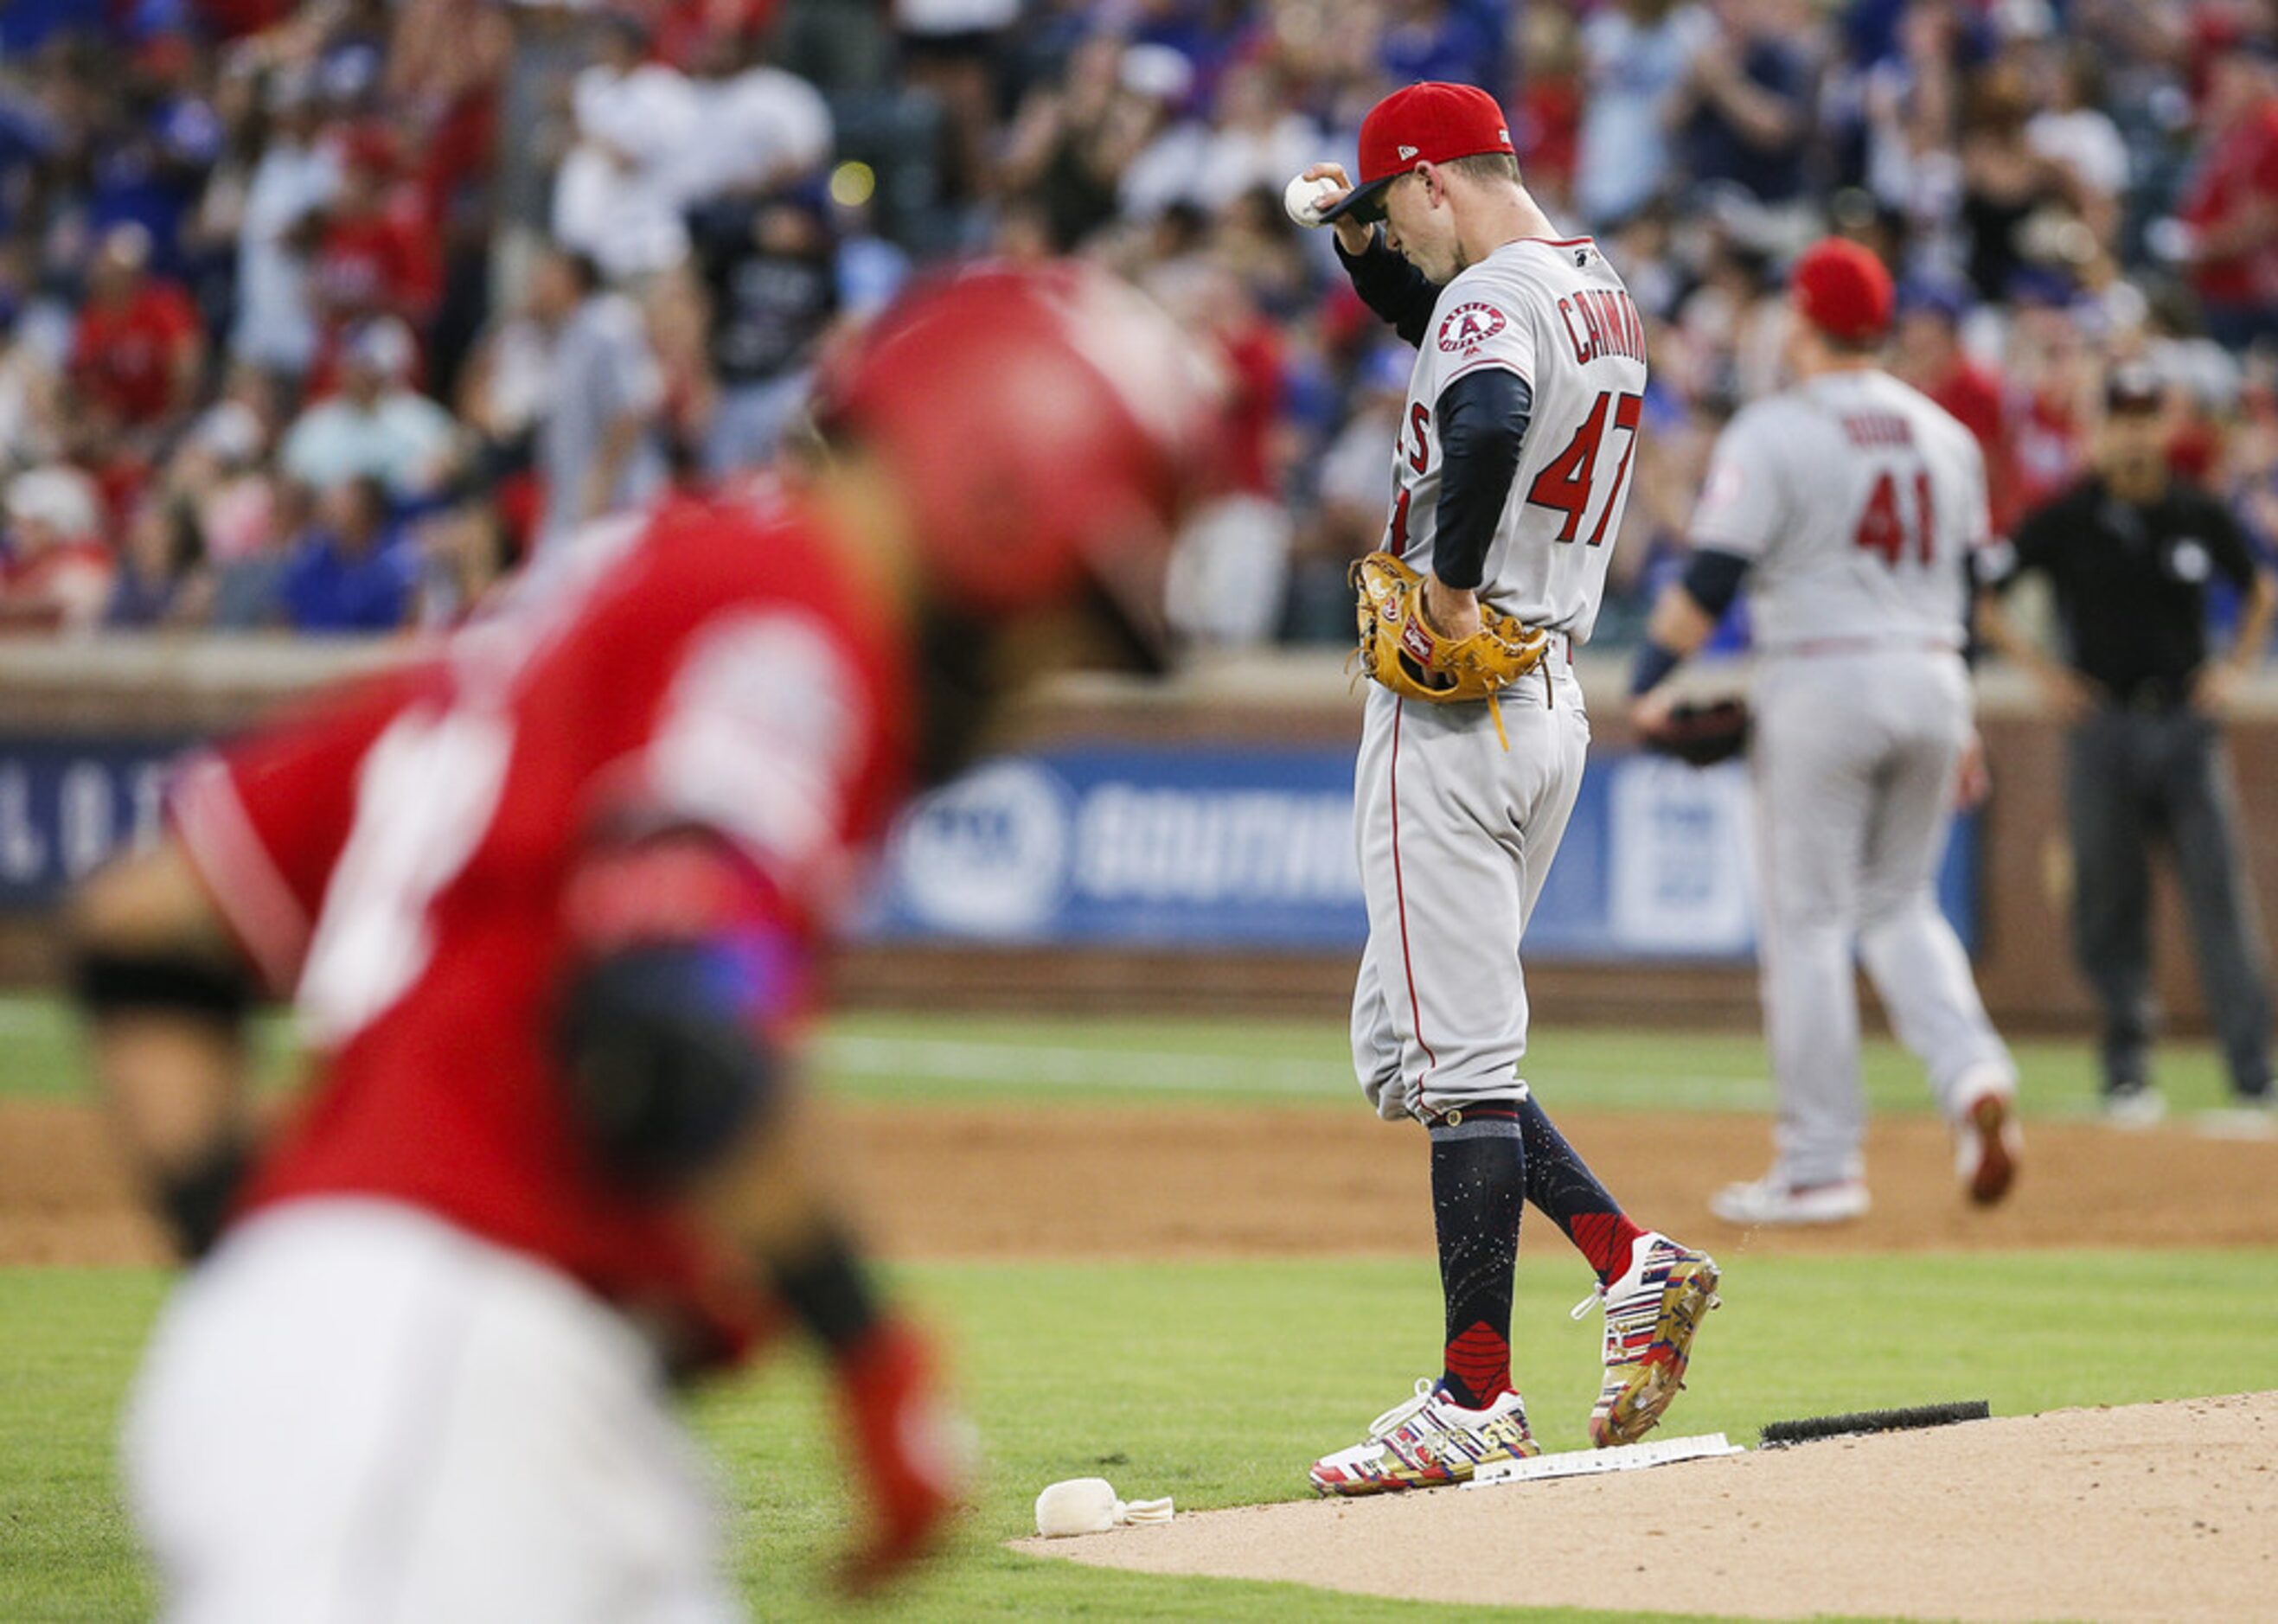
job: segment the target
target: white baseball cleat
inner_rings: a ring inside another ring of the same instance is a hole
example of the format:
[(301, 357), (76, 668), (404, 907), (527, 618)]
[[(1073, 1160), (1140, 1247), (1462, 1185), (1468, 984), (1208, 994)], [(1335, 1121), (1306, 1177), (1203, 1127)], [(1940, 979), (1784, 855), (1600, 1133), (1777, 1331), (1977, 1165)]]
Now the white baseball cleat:
[(1414, 1396), (1373, 1421), (1365, 1441), (1318, 1460), (1309, 1472), (1312, 1485), (1321, 1494), (1351, 1497), (1468, 1482), (1480, 1464), (1533, 1457), (1540, 1451), (1528, 1428), (1523, 1403), (1517, 1391), (1506, 1391), (1483, 1410), (1458, 1407), (1432, 1378), (1418, 1378)]
[(2022, 1136), (2013, 1098), (2007, 1091), (1992, 1091), (1978, 1095), (1965, 1110), (1956, 1128), (1956, 1174), (1971, 1201), (1983, 1207), (1996, 1204), (2005, 1197), (2017, 1177), (2022, 1158)]
[(1718, 1306), (1719, 1267), (1707, 1254), (1684, 1247), (1659, 1232), (1647, 1231), (1635, 1239), (1627, 1271), (1577, 1305), (1571, 1317), (1581, 1319), (1596, 1302), (1604, 1304), (1603, 1383), (1587, 1425), (1594, 1445), (1601, 1448), (1633, 1444), (1652, 1430), (1681, 1389), (1695, 1334), (1708, 1312)]
[(2260, 1140), (2278, 1137), (2278, 1103), (2268, 1098), (2247, 1097), (2226, 1108), (2207, 1110), (2198, 1115), (2194, 1125), (2197, 1132), (2205, 1137), (2236, 1140)]
[(1727, 1186), (1709, 1200), (1710, 1209), (1719, 1219), (1744, 1227), (1773, 1225), (1800, 1226), (1835, 1224), (1864, 1217), (1871, 1203), (1863, 1180), (1847, 1179), (1809, 1186), (1793, 1186), (1772, 1174), (1760, 1180)]
[(2159, 1091), (2146, 1085), (2107, 1090), (2101, 1099), (2101, 1117), (2107, 1125), (2121, 1129), (2136, 1130), (2155, 1126), (2164, 1119), (2167, 1111), (2166, 1102)]

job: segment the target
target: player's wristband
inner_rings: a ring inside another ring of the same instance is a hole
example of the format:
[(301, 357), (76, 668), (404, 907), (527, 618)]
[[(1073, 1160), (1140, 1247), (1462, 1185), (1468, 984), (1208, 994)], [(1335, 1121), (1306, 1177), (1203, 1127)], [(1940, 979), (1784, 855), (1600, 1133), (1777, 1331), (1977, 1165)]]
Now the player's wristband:
[(80, 1007), (94, 1018), (135, 1015), (168, 1015), (213, 1022), (217, 1026), (233, 1027), (250, 1008), (254, 992), (249, 972), (243, 964), (176, 950), (120, 950), (90, 948), (80, 951), (71, 970), (73, 995)]
[(1683, 656), (1655, 642), (1648, 641), (1641, 648), (1632, 671), (1630, 690), (1632, 697), (1640, 696), (1652, 690), (1670, 675), (1682, 661)]
[(827, 1231), (803, 1255), (776, 1262), (774, 1281), (777, 1292), (802, 1325), (837, 1358), (847, 1357), (873, 1334), (881, 1321), (880, 1310), (865, 1270), (849, 1238), (835, 1228)]
[(216, 1140), (207, 1150), (183, 1164), (158, 1171), (154, 1179), (154, 1201), (167, 1221), (180, 1255), (187, 1262), (202, 1258), (218, 1240), (252, 1166), (250, 1146), (233, 1133)]

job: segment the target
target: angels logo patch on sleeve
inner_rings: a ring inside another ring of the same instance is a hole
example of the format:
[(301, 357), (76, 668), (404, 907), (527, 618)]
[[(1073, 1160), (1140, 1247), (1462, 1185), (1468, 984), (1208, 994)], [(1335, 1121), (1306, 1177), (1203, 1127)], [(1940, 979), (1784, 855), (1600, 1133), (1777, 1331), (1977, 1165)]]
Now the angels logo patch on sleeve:
[(1470, 302), (1456, 307), (1443, 317), (1437, 336), (1438, 347), (1444, 353), (1457, 354), (1472, 351), (1502, 332), (1508, 324), (1502, 310), (1484, 302)]

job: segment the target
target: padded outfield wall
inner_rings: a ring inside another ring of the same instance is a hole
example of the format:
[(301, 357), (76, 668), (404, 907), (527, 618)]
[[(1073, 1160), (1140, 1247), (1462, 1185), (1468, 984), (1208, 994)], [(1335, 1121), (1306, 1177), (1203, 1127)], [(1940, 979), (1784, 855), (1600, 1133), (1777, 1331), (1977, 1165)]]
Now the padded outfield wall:
[[(1016, 709), (991, 759), (902, 819), (837, 977), (850, 1003), (1341, 1010), (1365, 924), (1347, 822), (1359, 699), (1334, 655), (1314, 652), (1204, 662), (1166, 685), (1069, 680)], [(53, 973), (45, 917), (69, 880), (155, 827), (168, 766), (182, 751), (324, 682), (401, 656), (403, 649), (261, 640), (0, 644), (0, 974), (22, 982)], [(1751, 806), (1745, 772), (1735, 764), (1701, 774), (1635, 753), (1621, 724), (1622, 665), (1586, 660), (1581, 675), (1598, 719), (1589, 780), (1533, 926), (1527, 958), (1538, 1003), (1564, 1019), (1743, 1024), (1754, 1018)], [(1941, 875), (1941, 902), (1970, 944), (1996, 1017), (2022, 1029), (2071, 1027), (2088, 1011), (2064, 943), (2069, 856), (2061, 825), (2061, 740), (2011, 673), (1981, 677), (1981, 710), (1998, 789), (1988, 807), (1959, 824)], [(2265, 674), (2229, 730), (2245, 835), (2265, 920), (2278, 919), (2278, 674)], [(2200, 1008), (2171, 888), (2162, 888), (2158, 946), (2160, 992), (2175, 1026), (2195, 1026)], [(1738, 671), (1708, 669), (1703, 680), (1739, 682)]]

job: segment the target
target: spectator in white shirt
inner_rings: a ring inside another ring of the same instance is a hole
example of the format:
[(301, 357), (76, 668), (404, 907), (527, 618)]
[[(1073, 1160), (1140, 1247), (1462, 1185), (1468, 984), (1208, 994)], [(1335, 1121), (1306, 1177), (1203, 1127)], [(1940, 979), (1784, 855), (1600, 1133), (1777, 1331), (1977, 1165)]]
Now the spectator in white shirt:
[(2057, 164), (2069, 179), (2074, 204), (2108, 247), (2119, 225), (2120, 204), (2130, 179), (2130, 158), (2126, 141), (2114, 121), (2102, 109), (2102, 66), (2089, 47), (2075, 47), (2052, 64), (2054, 81), (2050, 104), (2027, 120), (2024, 137), (2034, 152)]
[(324, 492), (355, 477), (377, 477), (398, 502), (415, 499), (436, 490), (453, 469), (458, 426), (444, 408), (406, 386), (403, 381), (416, 355), (415, 339), (400, 319), (380, 316), (353, 332), (344, 354), (341, 392), (304, 410), (287, 432), (280, 449), (282, 471), (312, 491)]
[(732, 194), (761, 194), (789, 187), (821, 170), (831, 157), (835, 131), (828, 104), (820, 92), (805, 80), (762, 60), (760, 35), (745, 32), (724, 34), (709, 44), (691, 89), (697, 112), (679, 146), (661, 160), (661, 175), (682, 211)]
[(552, 225), (555, 240), (595, 261), (613, 281), (638, 277), (681, 263), (689, 248), (672, 170), (694, 141), (718, 137), (703, 127), (700, 101), (694, 85), (675, 68), (647, 59), (648, 34), (639, 20), (615, 12), (608, 18), (600, 62), (578, 73), (572, 87), (572, 110), (578, 141), (560, 165), (554, 186)]
[(318, 337), (310, 296), (307, 237), (314, 222), (340, 187), (341, 172), (337, 152), (317, 138), (317, 108), (304, 77), (281, 74), (269, 86), (268, 104), (272, 123), (245, 189), (239, 224), (235, 314), (229, 343), (234, 358), (293, 378), (307, 373)]

